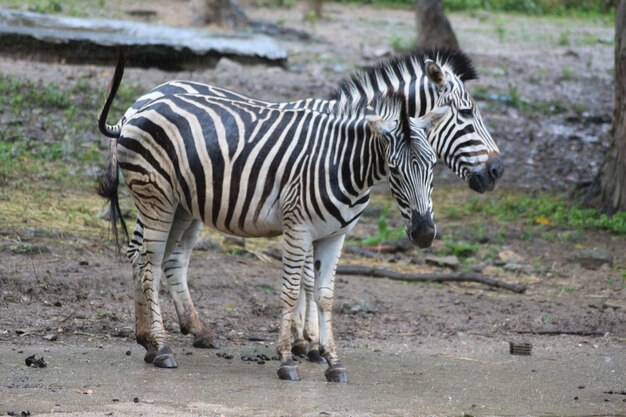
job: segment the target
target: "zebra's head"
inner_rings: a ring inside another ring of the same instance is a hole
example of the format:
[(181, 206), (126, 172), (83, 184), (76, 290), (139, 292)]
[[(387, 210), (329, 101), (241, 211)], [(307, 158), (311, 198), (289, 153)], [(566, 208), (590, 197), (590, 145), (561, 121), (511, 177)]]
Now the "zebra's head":
[(477, 73), (469, 57), (461, 51), (442, 48), (418, 50), (405, 54), (397, 55), (387, 60), (357, 72), (340, 83), (331, 98), (336, 101), (336, 107), (340, 112), (351, 114), (352, 110), (364, 99), (371, 103), (378, 97), (388, 95), (401, 94), (407, 99), (408, 115), (412, 117), (422, 116), (435, 108), (445, 105), (450, 106), (451, 111), (445, 122), (447, 128), (431, 144), (439, 158), (474, 190), (480, 192), (490, 191), (494, 189), (497, 181), (503, 173), (503, 165), (498, 148), (489, 134), (471, 96), (465, 88), (464, 82), (477, 78)]
[(404, 221), (407, 234), (411, 241), (420, 248), (430, 247), (436, 234), (436, 227), (433, 220), (432, 189), (433, 169), (436, 162), (436, 156), (429, 142), (428, 137), (435, 129), (443, 115), (450, 110), (446, 108), (437, 109), (420, 118), (412, 118), (407, 116), (404, 99), (398, 105), (399, 110), (393, 118), (376, 119), (372, 117), (368, 118), (370, 124), (379, 134), (386, 145), (385, 161), (390, 191), (397, 203)]
[(463, 80), (475, 78), (475, 74), (470, 67), (472, 75), (468, 77), (458, 76), (459, 71), (448, 66), (441, 67), (434, 60), (426, 59), (424, 63), (424, 71), (426, 76), (433, 84), (438, 93), (438, 97), (435, 103), (435, 108), (444, 106), (450, 109), (441, 121), (441, 127), (431, 139), (431, 143), (438, 157), (460, 177), (468, 182), (471, 189), (480, 193), (494, 190), (497, 181), (503, 174), (503, 165), (498, 148), (488, 132), (477, 107), (473, 99), (465, 87)]

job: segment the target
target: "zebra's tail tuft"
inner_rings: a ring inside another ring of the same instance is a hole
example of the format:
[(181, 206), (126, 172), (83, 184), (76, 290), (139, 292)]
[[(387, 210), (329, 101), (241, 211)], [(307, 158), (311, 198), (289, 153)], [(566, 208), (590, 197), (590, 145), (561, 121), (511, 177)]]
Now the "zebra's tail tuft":
[[(113, 149), (109, 155), (104, 171), (99, 177), (97, 191), (100, 196), (109, 200), (110, 204), (110, 218), (111, 228), (115, 241), (118, 253), (121, 251), (119, 235), (118, 223), (120, 224), (126, 244), (129, 240), (128, 231), (119, 202), (119, 195), (118, 191), (119, 181), (119, 170), (117, 162), (117, 158)], [(116, 141), (112, 139), (111, 144), (112, 148), (116, 146)]]

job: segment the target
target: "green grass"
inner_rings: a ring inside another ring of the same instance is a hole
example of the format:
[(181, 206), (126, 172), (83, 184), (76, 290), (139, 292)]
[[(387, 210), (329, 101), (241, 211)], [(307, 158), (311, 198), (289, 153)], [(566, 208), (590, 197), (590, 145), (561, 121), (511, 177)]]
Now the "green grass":
[[(569, 203), (565, 197), (557, 197), (547, 194), (541, 194), (533, 196), (509, 194), (482, 196), (471, 196), (461, 205), (452, 209), (451, 214), (457, 218), (462, 217), (479, 216), (491, 219), (503, 224), (519, 221), (525, 224), (537, 225), (545, 228), (554, 227), (565, 228), (577, 230), (601, 229), (618, 234), (626, 234), (626, 211), (610, 217), (595, 209), (586, 209)], [(561, 237), (567, 240), (573, 239), (578, 241), (581, 237), (575, 233)], [(444, 209), (444, 215), (448, 216), (448, 209)]]
[[(565, 102), (561, 100), (535, 101), (531, 101), (521, 96), (516, 86), (510, 83), (506, 92), (500, 92), (488, 89), (486, 87), (479, 85), (474, 86), (472, 90), (473, 97), (478, 100), (483, 100), (494, 105), (494, 110), (498, 110), (499, 107), (506, 106), (511, 107), (528, 114), (534, 113), (538, 113), (542, 115), (548, 115), (559, 114), (570, 110), (581, 111), (585, 110), (584, 104), (578, 103)], [(561, 80), (571, 80), (573, 76), (571, 67), (563, 66)], [(532, 78), (528, 81), (534, 84), (538, 82), (536, 78)]]
[(414, 49), (416, 45), (414, 37), (402, 37), (394, 34), (390, 37), (389, 42), (394, 51), (399, 53), (408, 52)]
[[(463, 12), (483, 10), (491, 12), (511, 12), (529, 15), (542, 16), (573, 16), (587, 18), (599, 18), (614, 17), (617, 0), (445, 0), (444, 5), (446, 12)], [(339, 0), (338, 3), (370, 4), (381, 7), (400, 8), (414, 8), (415, 0)]]
[(362, 239), (361, 244), (368, 246), (372, 246), (398, 239), (404, 237), (406, 233), (403, 227), (389, 227), (387, 218), (390, 217), (389, 210), (385, 207), (378, 220), (377, 224), (378, 234)]

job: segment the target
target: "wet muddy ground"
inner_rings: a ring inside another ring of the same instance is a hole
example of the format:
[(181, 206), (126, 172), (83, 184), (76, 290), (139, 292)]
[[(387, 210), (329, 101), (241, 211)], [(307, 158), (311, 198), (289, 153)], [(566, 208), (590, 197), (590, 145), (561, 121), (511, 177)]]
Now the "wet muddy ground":
[[(224, 352), (232, 353), (241, 399), (261, 395), (257, 408), (222, 389), (208, 400), (200, 390), (213, 366), (223, 367), (227, 360), (215, 356), (215, 352), (192, 349), (190, 337), (181, 336), (166, 285), (161, 296), (166, 325), (182, 368), (168, 372), (143, 365), (139, 346), (133, 347), (133, 310), (130, 266), (123, 256), (116, 255), (106, 232), (90, 236), (73, 230), (71, 218), (62, 230), (24, 219), (21, 225), (0, 226), (0, 364), (8, 379), (0, 384), (0, 412), (101, 410), (112, 415), (220, 415), (461, 415), (624, 415), (623, 396), (604, 393), (625, 391), (626, 293), (622, 272), (626, 267), (624, 238), (599, 231), (584, 231), (574, 240), (525, 235), (524, 229), (497, 239), (501, 223), (476, 224), (472, 219), (462, 219), (465, 232), (482, 227), (496, 253), (471, 266), (489, 276), (529, 287), (522, 295), (473, 284), (419, 284), (362, 277), (338, 277), (335, 313), (335, 336), (355, 386), (354, 402), (341, 402), (329, 393), (328, 409), (308, 403), (302, 409), (272, 408), (284, 398), (275, 376), (276, 361), (263, 364), (243, 362), (239, 356), (256, 348), (271, 351), (277, 334), (280, 265), (262, 253), (280, 247), (276, 240), (238, 244), (206, 232), (190, 263), (190, 289), (202, 318), (220, 336)], [(482, 77), (470, 84), (482, 113), (505, 158), (506, 174), (496, 193), (543, 190), (560, 193), (592, 178), (602, 159), (612, 108), (613, 28), (601, 22), (527, 18), (483, 13), (474, 16), (450, 15), (461, 44), (472, 57)], [(412, 12), (330, 4), (327, 9), (330, 17), (313, 25), (302, 22), (300, 9), (247, 8), (253, 17), (290, 25), (314, 33), (314, 42), (281, 39), (291, 53), (288, 68), (246, 67), (224, 60), (215, 70), (175, 73), (129, 68), (124, 80), (144, 90), (174, 77), (209, 82), (267, 99), (284, 100), (329, 94), (336, 82), (356, 68), (376, 61), (401, 39), (413, 36)], [(552, 396), (558, 408), (534, 406), (543, 393), (528, 391), (519, 403), (506, 400), (521, 389), (510, 380), (529, 369), (507, 352), (510, 341), (533, 343), (533, 358), (546, 360), (539, 365), (585, 363), (580, 369), (595, 368), (592, 406), (582, 407), (578, 401), (592, 377), (581, 371), (543, 378), (531, 375), (533, 383), (555, 384), (568, 396)], [(0, 57), (0, 71), (24, 78), (67, 84), (84, 77), (105, 91), (113, 68), (90, 66), (52, 65)], [(432, 250), (361, 256), (347, 250), (342, 259), (344, 263), (373, 265), (409, 272), (445, 272), (450, 270), (426, 262), (426, 256), (437, 253), (444, 243), (438, 240)], [(446, 385), (458, 393), (473, 385), (491, 387), (502, 397), (487, 409), (472, 408), (471, 397), (459, 404), (419, 397), (419, 391), (448, 395)], [(140, 411), (94, 401), (95, 393), (126, 379), (129, 368), (139, 393), (129, 390), (117, 399), (129, 406), (136, 395), (144, 408)], [(470, 192), (445, 169), (438, 168), (436, 199), (466, 199)], [(187, 17), (179, 2), (150, 2), (162, 23), (183, 24)], [(311, 364), (303, 363), (307, 379), (304, 391), (325, 402), (327, 385)], [(35, 371), (68, 380), (81, 373), (92, 379), (78, 387), (35, 381)], [(475, 361), (491, 364), (514, 362), (520, 368), (484, 368), (491, 379), (474, 378), (476, 370), (458, 365)], [(160, 396), (181, 373), (191, 396), (190, 400)], [(376, 233), (377, 214), (365, 216), (353, 235), (363, 237)], [(47, 369), (26, 368), (22, 360), (36, 353), (50, 361)], [(357, 392), (361, 389), (372, 396), (384, 391), (382, 406), (370, 406)], [(0, 190), (0, 203), (16, 198), (20, 191), (6, 183)], [(440, 354), (463, 358), (450, 363), (421, 365)], [(66, 399), (52, 405), (55, 389), (81, 397), (76, 401)], [(385, 374), (386, 356), (406, 386), (396, 387), (393, 374)], [(588, 365), (582, 357), (617, 363), (613, 368)], [(98, 382), (99, 367), (115, 366), (115, 374)], [(100, 141), (95, 129), (85, 133), (85, 140)], [(226, 368), (222, 384), (226, 388), (234, 377)], [(377, 392), (375, 383), (391, 384)], [(457, 228), (458, 222), (439, 226)], [(86, 366), (82, 352), (91, 358)], [(384, 404), (398, 404), (386, 411)], [(372, 368), (362, 361), (374, 360)]]

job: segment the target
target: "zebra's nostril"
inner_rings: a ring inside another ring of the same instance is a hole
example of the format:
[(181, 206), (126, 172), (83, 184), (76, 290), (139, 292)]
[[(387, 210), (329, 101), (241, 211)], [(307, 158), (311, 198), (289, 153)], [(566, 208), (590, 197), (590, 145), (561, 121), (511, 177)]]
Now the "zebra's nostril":
[(500, 158), (498, 158), (494, 160), (489, 164), (489, 173), (492, 179), (498, 179), (502, 176), (503, 172), (504, 169), (503, 164)]

